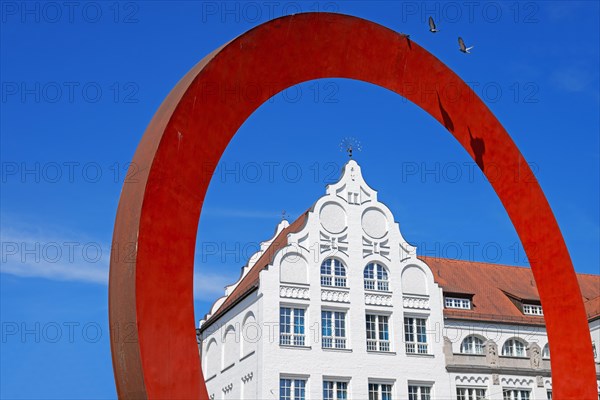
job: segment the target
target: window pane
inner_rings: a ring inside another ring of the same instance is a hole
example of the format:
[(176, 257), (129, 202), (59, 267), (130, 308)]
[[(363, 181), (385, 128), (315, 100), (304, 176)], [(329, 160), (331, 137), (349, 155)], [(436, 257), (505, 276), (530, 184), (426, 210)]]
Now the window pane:
[(336, 398), (339, 400), (343, 400), (347, 399), (347, 382), (337, 382), (337, 394)]
[(408, 389), (408, 399), (411, 400), (419, 400), (418, 397), (418, 387), (414, 386), (409, 386)]
[(392, 400), (392, 386), (388, 384), (382, 384), (381, 387), (381, 396), (382, 400)]
[(326, 275), (331, 275), (331, 266), (330, 261), (332, 260), (326, 260), (322, 263), (321, 268), (321, 274)]
[(389, 340), (388, 323), (388, 317), (386, 316), (379, 316), (379, 339), (382, 340)]
[(291, 380), (289, 379), (280, 379), (280, 400), (291, 400)]
[(306, 381), (304, 380), (295, 380), (294, 383), (294, 400), (305, 400), (305, 387)]
[(414, 334), (413, 329), (414, 319), (412, 318), (405, 318), (405, 341), (408, 342), (414, 342)]
[(340, 337), (345, 337), (345, 313), (341, 312), (335, 312), (335, 336)]
[(379, 394), (378, 396), (379, 389), (379, 385), (375, 384), (370, 384), (368, 385), (369, 391), (369, 400), (379, 400)]
[(344, 267), (342, 263), (338, 260), (334, 260), (335, 268), (335, 275), (338, 276), (346, 276), (346, 272)]
[(424, 319), (416, 319), (417, 340), (417, 341), (421, 343), (425, 343), (427, 342), (426, 337), (426, 324)]
[(333, 400), (333, 387), (334, 383), (329, 381), (323, 381), (323, 399), (326, 400)]
[(378, 284), (378, 290), (383, 291), (389, 291), (389, 286), (387, 281), (379, 281)]
[(294, 333), (299, 334), (304, 334), (304, 309), (294, 309)]
[(515, 344), (516, 356), (521, 357), (525, 356), (525, 351), (524, 346), (521, 342), (517, 341), (515, 341)]

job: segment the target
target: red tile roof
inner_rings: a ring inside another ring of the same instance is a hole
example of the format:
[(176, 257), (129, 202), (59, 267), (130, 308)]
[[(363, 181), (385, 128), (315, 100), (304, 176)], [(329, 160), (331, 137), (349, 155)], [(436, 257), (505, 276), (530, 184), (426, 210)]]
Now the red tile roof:
[[(543, 317), (524, 315), (511, 299), (519, 300), (540, 301), (532, 272), (529, 268), (488, 263), (419, 256), (431, 269), (434, 275), (434, 279), (442, 288), (445, 293), (464, 294), (472, 295), (472, 310), (444, 309), (444, 315), (448, 318), (484, 321), (544, 325)], [(205, 329), (239, 301), (258, 287), (260, 271), (267, 268), (271, 263), (276, 253), (288, 244), (288, 235), (301, 230), (306, 222), (309, 209), (279, 234), (221, 306), (200, 329)], [(600, 317), (600, 275), (577, 274), (588, 318), (592, 320)]]
[[(455, 293), (472, 294), (472, 310), (444, 309), (444, 315), (449, 318), (489, 321), (523, 323), (544, 325), (543, 317), (524, 315), (511, 299), (528, 301), (539, 302), (539, 296), (532, 272), (530, 268), (487, 263), (429, 257), (420, 257), (431, 268), (435, 280), (446, 293)], [(579, 274), (577, 275), (589, 320), (600, 317), (600, 275)]]
[(589, 320), (600, 318), (600, 295), (592, 299), (590, 299), (584, 302), (584, 304), (586, 311), (587, 316)]

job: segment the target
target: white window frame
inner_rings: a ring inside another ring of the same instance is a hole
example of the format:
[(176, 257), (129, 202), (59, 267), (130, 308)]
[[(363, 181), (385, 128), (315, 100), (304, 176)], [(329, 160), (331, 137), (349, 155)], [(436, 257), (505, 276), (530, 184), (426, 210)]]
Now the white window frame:
[[(344, 379), (323, 377), (323, 400), (345, 400), (349, 399), (350, 387), (349, 379)], [(331, 384), (331, 397), (325, 397), (325, 384)], [(343, 395), (345, 391), (345, 396), (339, 397), (342, 393)]]
[(543, 310), (541, 305), (531, 304), (523, 304), (523, 312), (525, 315), (542, 316), (544, 315)]
[[(382, 263), (376, 262), (371, 262), (365, 266), (363, 272), (364, 288), (365, 290), (385, 292), (389, 292), (390, 281), (389, 272), (387, 268)], [(370, 273), (368, 278), (367, 276), (367, 270), (371, 267), (372, 269), (372, 278)], [(382, 273), (380, 278), (379, 269), (381, 269)]]
[[(279, 400), (306, 400), (307, 396), (308, 386), (308, 380), (306, 377), (290, 376), (283, 375), (280, 376), (279, 389)], [(282, 384), (284, 380), (286, 381), (290, 381), (290, 396), (282, 396)], [(303, 389), (303, 397), (296, 392), (297, 386), (301, 387), (298, 389)], [(300, 382), (303, 382), (303, 385), (300, 385)]]
[[(305, 347), (306, 345), (306, 320), (307, 308), (305, 307), (293, 305), (281, 304), (280, 307), (279, 334), (279, 342), (280, 346)], [(282, 317), (283, 308), (284, 309), (290, 310), (290, 332), (283, 332)], [(296, 333), (296, 311), (302, 311), (302, 333)], [(287, 343), (284, 343), (284, 338), (288, 338)]]
[[(503, 388), (502, 390), (503, 396), (503, 400), (532, 400), (532, 393), (531, 389), (523, 388)], [(528, 395), (524, 395), (525, 392)]]
[[(368, 400), (393, 400), (394, 396), (394, 383), (392, 382), (368, 381)], [(384, 394), (386, 395), (384, 398)]]
[[(322, 326), (321, 335), (321, 344), (324, 349), (348, 349), (348, 325), (347, 310), (333, 309), (322, 309), (321, 314), (321, 322)], [(326, 325), (324, 320), (325, 316), (324, 313), (329, 313), (331, 322), (331, 335), (325, 335), (325, 327)], [(338, 326), (340, 320), (336, 317), (341, 314), (343, 317), (343, 329)], [(337, 334), (338, 329), (343, 330), (343, 336)]]
[(475, 335), (469, 335), (462, 340), (460, 347), (460, 354), (484, 355), (485, 341), (479, 337)]
[(408, 400), (431, 400), (432, 398), (433, 386), (429, 384), (413, 383), (409, 383), (407, 388), (408, 390)]
[(467, 298), (453, 297), (445, 297), (445, 308), (454, 309), (461, 309), (470, 310), (471, 308), (471, 300)]
[[(366, 328), (366, 341), (367, 351), (391, 352), (392, 348), (391, 335), (392, 337), (391, 326), (391, 316), (388, 314), (380, 314), (367, 311), (365, 317), (367, 325)], [(387, 339), (381, 338), (382, 331), (381, 330), (381, 323), (383, 319), (386, 319), (387, 331)], [(369, 338), (369, 331), (367, 327), (369, 323), (374, 323), (374, 332), (375, 338)], [(374, 321), (370, 322), (369, 318), (374, 318)]]
[(485, 387), (456, 387), (456, 396), (457, 400), (485, 400), (487, 391)]
[(550, 359), (550, 354), (549, 345), (548, 343), (543, 347), (542, 352), (542, 359)]
[[(320, 270), (321, 278), (320, 277), (321, 286), (328, 287), (336, 287), (347, 288), (347, 270), (345, 264), (340, 260), (336, 258), (326, 258), (321, 264)], [(336, 263), (339, 263), (340, 269), (336, 269), (337, 266)], [(324, 268), (328, 268), (328, 272), (324, 272)]]
[[(416, 354), (418, 355), (429, 354), (429, 348), (427, 338), (428, 317), (424, 316), (413, 316), (409, 315), (404, 317), (404, 332), (405, 350), (407, 354)], [(422, 326), (417, 321), (424, 321), (423, 326), (424, 332), (423, 334), (426, 341), (420, 341), (421, 335), (417, 330)], [(409, 335), (412, 335), (412, 340), (410, 339)]]
[[(502, 356), (525, 358), (527, 357), (526, 351), (527, 345), (523, 340), (516, 338), (511, 338), (506, 340), (502, 347), (502, 353), (501, 351)], [(522, 350), (522, 354), (519, 356), (519, 350)], [(510, 348), (510, 352), (506, 351)], [(522, 347), (518, 346), (521, 345)]]

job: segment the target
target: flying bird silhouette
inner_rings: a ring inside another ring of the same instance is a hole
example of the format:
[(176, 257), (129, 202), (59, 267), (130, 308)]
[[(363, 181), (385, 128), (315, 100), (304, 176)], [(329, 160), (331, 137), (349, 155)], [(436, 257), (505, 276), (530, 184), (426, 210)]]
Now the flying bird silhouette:
[(458, 37), (459, 49), (461, 52), (466, 53), (470, 53), (470, 50), (475, 46), (466, 47), (466, 46), (462, 37)]
[(429, 20), (429, 31), (433, 33), (439, 32), (439, 31), (436, 27), (435, 23), (432, 17), (430, 15)]

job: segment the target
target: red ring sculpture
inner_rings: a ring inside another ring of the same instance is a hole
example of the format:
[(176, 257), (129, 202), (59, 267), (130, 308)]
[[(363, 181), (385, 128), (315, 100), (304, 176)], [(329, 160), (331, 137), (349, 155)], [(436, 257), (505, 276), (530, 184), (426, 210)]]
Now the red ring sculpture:
[(193, 266), (197, 229), (202, 206), (212, 173), (230, 140), (247, 118), (271, 96), (295, 84), (321, 78), (348, 78), (375, 84), (408, 98), (445, 126), (483, 170), (503, 204), (527, 252), (543, 305), (552, 358), (553, 392), (557, 399), (597, 399), (596, 373), (586, 315), (574, 269), (560, 230), (542, 190), (524, 158), (505, 130), (489, 109), (451, 69), (406, 36), (367, 20), (345, 15), (326, 13), (306, 13), (272, 20), (247, 32), (208, 55), (185, 75), (164, 101), (150, 123), (132, 160), (138, 171), (135, 181), (124, 184), (117, 212), (110, 265), (109, 304), (112, 355), (117, 391), (120, 398), (183, 399), (208, 399), (196, 342), (193, 302)]

